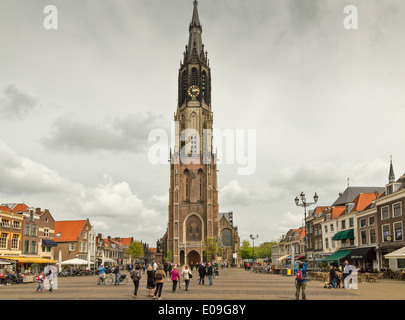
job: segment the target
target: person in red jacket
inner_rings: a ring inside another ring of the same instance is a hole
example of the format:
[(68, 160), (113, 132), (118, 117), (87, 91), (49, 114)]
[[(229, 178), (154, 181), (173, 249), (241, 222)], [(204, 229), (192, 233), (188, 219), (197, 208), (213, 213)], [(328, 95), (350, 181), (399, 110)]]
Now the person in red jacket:
[(36, 279), (38, 283), (38, 286), (36, 290), (38, 292), (43, 292), (43, 284), (45, 277), (43, 271), (41, 271), (39, 275), (38, 275)]
[(173, 283), (172, 292), (175, 292), (177, 287), (177, 283), (180, 281), (180, 277), (179, 270), (178, 272), (176, 265), (170, 273), (169, 273), (171, 277), (172, 283)]

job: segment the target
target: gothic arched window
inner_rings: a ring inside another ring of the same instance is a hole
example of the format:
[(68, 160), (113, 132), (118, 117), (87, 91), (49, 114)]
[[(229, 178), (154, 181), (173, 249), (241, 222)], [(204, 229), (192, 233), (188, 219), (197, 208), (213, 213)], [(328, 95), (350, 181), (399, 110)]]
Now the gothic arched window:
[(182, 99), (184, 99), (187, 95), (188, 82), (187, 78), (188, 76), (186, 71), (184, 71), (182, 77)]
[(203, 170), (200, 169), (198, 172), (198, 176), (199, 192), (199, 197), (200, 201), (203, 201), (204, 199), (204, 189), (203, 180), (204, 182), (203, 175)]
[(231, 230), (226, 228), (222, 230), (222, 243), (226, 246), (232, 246), (232, 232)]
[(205, 101), (206, 101), (206, 91), (207, 93), (206, 80), (207, 76), (205, 71), (203, 71), (202, 76), (201, 82), (201, 86), (202, 96)]
[(198, 84), (198, 80), (197, 69), (195, 68), (192, 69), (191, 78), (191, 83), (192, 85), (196, 85)]
[(185, 186), (185, 196), (184, 200), (187, 201), (189, 201), (190, 194), (189, 189), (190, 191), (190, 174), (189, 170), (186, 169), (184, 172)]

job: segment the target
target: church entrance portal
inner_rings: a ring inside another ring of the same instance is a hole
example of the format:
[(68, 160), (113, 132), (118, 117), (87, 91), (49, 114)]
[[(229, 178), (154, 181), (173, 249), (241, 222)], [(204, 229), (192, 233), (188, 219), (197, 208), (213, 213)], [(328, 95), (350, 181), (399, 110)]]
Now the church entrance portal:
[(190, 251), (187, 258), (188, 261), (188, 265), (194, 264), (192, 265), (196, 266), (195, 265), (200, 263), (201, 260), (200, 255), (197, 251), (193, 250), (194, 251)]

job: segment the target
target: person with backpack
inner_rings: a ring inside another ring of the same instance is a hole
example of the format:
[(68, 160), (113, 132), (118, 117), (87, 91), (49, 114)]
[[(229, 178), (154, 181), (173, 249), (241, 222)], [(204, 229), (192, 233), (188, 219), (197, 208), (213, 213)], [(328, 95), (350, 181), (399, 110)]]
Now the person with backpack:
[(153, 299), (161, 299), (161, 295), (165, 277), (166, 277), (165, 273), (163, 270), (163, 266), (161, 265), (159, 265), (158, 269), (155, 274), (156, 286), (156, 288), (154, 294)]
[(139, 282), (141, 278), (141, 266), (138, 264), (137, 264), (134, 270), (131, 271), (130, 275), (133, 281), (134, 285), (134, 292), (133, 297), (136, 298), (137, 298), (137, 294), (139, 286)]
[(300, 292), (301, 290), (302, 294), (302, 300), (306, 300), (306, 296), (305, 289), (306, 286), (305, 273), (308, 267), (308, 266), (303, 260), (299, 265), (298, 269), (295, 269), (296, 273), (296, 280), (295, 278), (296, 284), (296, 300), (299, 300)]

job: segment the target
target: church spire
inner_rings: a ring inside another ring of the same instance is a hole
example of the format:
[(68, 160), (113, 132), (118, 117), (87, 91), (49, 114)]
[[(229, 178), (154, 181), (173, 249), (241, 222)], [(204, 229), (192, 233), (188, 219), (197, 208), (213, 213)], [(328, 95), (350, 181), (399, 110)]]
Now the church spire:
[(395, 176), (393, 166), (392, 160), (392, 156), (391, 155), (390, 164), (389, 179), (389, 183), (391, 183), (395, 182)]
[(193, 5), (194, 3), (194, 7), (192, 20), (191, 25), (196, 26), (197, 26), (201, 27), (200, 20), (199, 22), (198, 5), (198, 1), (196, 0), (194, 0)]
[(192, 20), (189, 27), (189, 33), (188, 54), (191, 55), (192, 53), (194, 48), (195, 48), (198, 55), (200, 54), (203, 48), (202, 39), (201, 32), (202, 34), (202, 27), (199, 19), (198, 8), (198, 1), (194, 0), (193, 5), (194, 3), (194, 8), (192, 18)]

